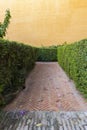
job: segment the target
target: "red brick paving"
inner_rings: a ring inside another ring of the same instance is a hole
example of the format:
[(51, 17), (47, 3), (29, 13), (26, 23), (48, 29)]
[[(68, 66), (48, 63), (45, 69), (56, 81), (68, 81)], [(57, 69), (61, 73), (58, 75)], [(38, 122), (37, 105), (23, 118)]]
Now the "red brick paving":
[(37, 62), (35, 67), (34, 69), (26, 80), (26, 89), (23, 90), (14, 101), (5, 107), (5, 110), (23, 109), (26, 110), (39, 110), (52, 111), (50, 110), (59, 111), (68, 111), (87, 110), (87, 104), (81, 96), (76, 90), (73, 83), (72, 82), (66, 75), (57, 62), (52, 62), (48, 63), (42, 62)]

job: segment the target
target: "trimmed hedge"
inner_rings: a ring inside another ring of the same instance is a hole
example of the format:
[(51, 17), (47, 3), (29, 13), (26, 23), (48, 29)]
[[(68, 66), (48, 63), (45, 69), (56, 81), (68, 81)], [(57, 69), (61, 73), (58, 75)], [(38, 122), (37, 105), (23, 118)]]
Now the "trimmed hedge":
[(82, 40), (73, 44), (69, 45), (66, 44), (66, 45), (59, 46), (58, 49), (58, 61), (59, 63), (62, 67), (67, 73), (70, 77), (71, 78), (74, 80), (77, 87), (84, 96), (85, 97), (87, 98), (87, 39), (83, 39), (85, 40)]
[[(7, 103), (10, 99), (11, 97), (12, 99), (12, 94), (18, 91), (19, 89), (20, 91), (22, 87), (25, 82), (25, 79), (27, 75), (32, 69), (34, 67), (37, 56), (37, 49), (33, 47), (12, 41), (13, 42), (1, 39), (0, 40), (0, 100), (1, 98), (0, 103), (0, 105), (4, 103)], [(9, 95), (11, 96), (8, 96)]]
[(53, 61), (57, 61), (57, 46), (51, 46), (49, 47), (44, 47), (38, 48), (38, 57), (37, 61), (49, 62)]

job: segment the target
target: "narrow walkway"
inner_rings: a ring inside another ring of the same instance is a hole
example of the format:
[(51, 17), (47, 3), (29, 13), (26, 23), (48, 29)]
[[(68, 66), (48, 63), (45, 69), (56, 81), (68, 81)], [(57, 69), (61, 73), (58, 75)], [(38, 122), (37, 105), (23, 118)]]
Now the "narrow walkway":
[(37, 111), (35, 110), (48, 111), (72, 111), (87, 110), (87, 104), (81, 96), (76, 90), (73, 83), (72, 82), (66, 75), (57, 62), (47, 63), (37, 62), (35, 67), (34, 69), (29, 76), (26, 81), (26, 87), (18, 96), (13, 102), (6, 106), (5, 110), (32, 110)]

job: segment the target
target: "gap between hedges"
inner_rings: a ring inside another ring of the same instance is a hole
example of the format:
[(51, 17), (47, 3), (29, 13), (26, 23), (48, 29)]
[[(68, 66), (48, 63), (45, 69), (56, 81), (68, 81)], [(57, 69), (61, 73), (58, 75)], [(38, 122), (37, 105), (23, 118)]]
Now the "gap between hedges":
[(33, 47), (20, 43), (14, 42), (16, 41), (11, 41), (0, 39), (0, 105), (6, 104), (13, 99), (15, 95), (14, 93), (16, 93), (21, 90), (25, 82), (25, 79), (27, 75), (33, 68), (35, 64), (35, 61), (43, 61), (47, 62), (54, 61), (58, 61), (58, 62), (61, 66), (64, 69), (71, 79), (73, 79), (76, 85), (76, 86), (84, 96), (86, 99), (87, 97), (87, 39), (82, 40), (73, 44), (68, 45), (68, 44), (58, 46), (44, 47), (39, 48)]
[(48, 47), (42, 47), (38, 48), (38, 56), (37, 61), (42, 62), (54, 62), (58, 60), (57, 57), (57, 47), (59, 46), (50, 46)]

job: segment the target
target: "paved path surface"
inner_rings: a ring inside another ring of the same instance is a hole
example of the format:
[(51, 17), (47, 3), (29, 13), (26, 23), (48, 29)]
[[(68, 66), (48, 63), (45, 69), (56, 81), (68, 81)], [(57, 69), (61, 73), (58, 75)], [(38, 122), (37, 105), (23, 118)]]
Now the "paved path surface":
[(26, 89), (24, 89), (12, 103), (6, 106), (5, 110), (33, 110), (50, 111), (48, 110), (57, 111), (74, 111), (83, 110), (87, 110), (87, 104), (81, 96), (76, 90), (73, 83), (72, 82), (66, 75), (59, 65), (56, 62), (52, 63), (41, 63), (37, 62), (35, 67), (34, 69), (29, 76), (26, 81)]
[(56, 112), (47, 112), (37, 111), (35, 112), (31, 111), (33, 112), (21, 111), (15, 111), (13, 112), (3, 112), (5, 113), (1, 112), (0, 115), (0, 130), (87, 130), (87, 112), (58, 112), (60, 113)]

